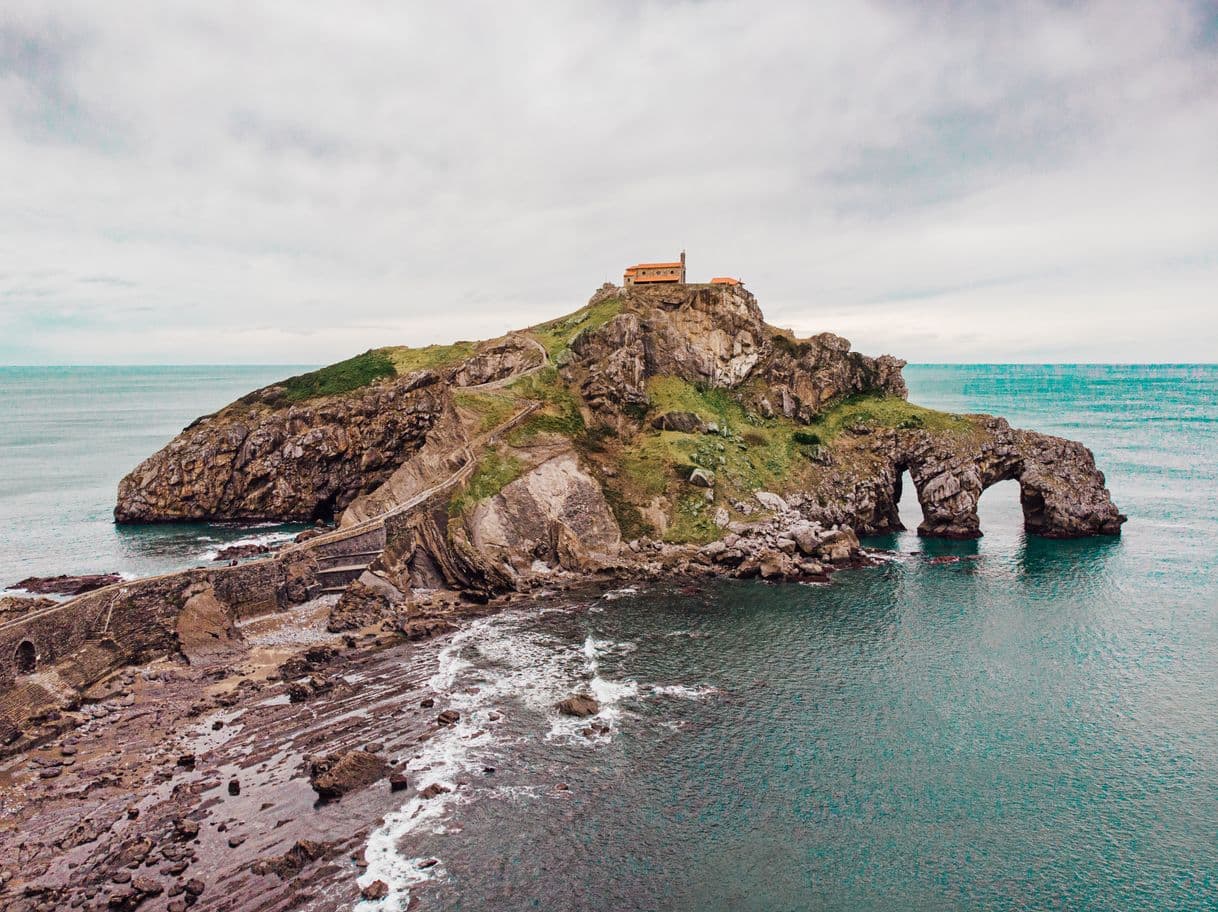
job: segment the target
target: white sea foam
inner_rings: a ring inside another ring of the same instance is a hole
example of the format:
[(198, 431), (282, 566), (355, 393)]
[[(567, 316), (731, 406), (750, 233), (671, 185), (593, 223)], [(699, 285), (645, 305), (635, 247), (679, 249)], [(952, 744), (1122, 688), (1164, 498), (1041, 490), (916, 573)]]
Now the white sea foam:
[(671, 697), (683, 699), (700, 700), (719, 692), (718, 688), (708, 685), (689, 686), (677, 684), (669, 685), (652, 685), (650, 691), (654, 696)]
[[(552, 633), (528, 624), (535, 612), (507, 612), (475, 621), (454, 636), (438, 654), (437, 668), (428, 684), (442, 699), (442, 706), (459, 711), (460, 720), (441, 729), (409, 756), (404, 770), (422, 788), (434, 782), (452, 790), (429, 800), (412, 797), (369, 836), (365, 854), (369, 865), (360, 880), (361, 887), (379, 879), (389, 885), (390, 893), (381, 903), (359, 902), (358, 912), (406, 909), (411, 888), (424, 881), (446, 876), (443, 864), (422, 867), (428, 856), (411, 857), (397, 850), (404, 837), (423, 832), (441, 834), (453, 810), (462, 803), (493, 795), (503, 800), (537, 800), (541, 793), (530, 787), (458, 788), (458, 781), (468, 781), (486, 765), (497, 765), (500, 754), (508, 747), (506, 730), (490, 719), (490, 712), (504, 713), (504, 704), (521, 705), (549, 722), (545, 740), (557, 738), (594, 749), (610, 740), (627, 703), (646, 689), (632, 679), (614, 679), (601, 671), (604, 658), (633, 652), (635, 643), (587, 636), (579, 646), (566, 645)], [(592, 718), (573, 718), (558, 714), (555, 704), (575, 691), (586, 691), (598, 701), (600, 711)], [(590, 738), (580, 733), (596, 720), (607, 726), (609, 731)]]
[(603, 594), (601, 598), (607, 601), (613, 601), (618, 599), (638, 594), (638, 589), (634, 587), (624, 587), (617, 589), (611, 590)]
[(294, 539), (295, 533), (276, 531), (257, 535), (248, 536), (232, 540), (224, 541), (208, 536), (200, 536), (199, 542), (215, 543), (214, 545), (199, 553), (197, 560), (214, 561), (222, 550), (231, 547), (242, 545), (271, 545), (287, 543)]

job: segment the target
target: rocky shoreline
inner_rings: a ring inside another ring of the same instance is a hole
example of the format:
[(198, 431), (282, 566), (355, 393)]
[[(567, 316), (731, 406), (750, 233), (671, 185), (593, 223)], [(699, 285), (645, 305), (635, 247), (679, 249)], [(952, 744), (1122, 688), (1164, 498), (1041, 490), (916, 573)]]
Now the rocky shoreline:
[[(360, 896), (361, 848), (370, 826), (426, 782), (406, 782), (390, 765), (444, 724), (441, 697), (426, 690), (437, 652), (428, 637), (451, 631), (466, 618), (500, 607), (451, 604), (431, 616), (432, 626), (404, 631), (375, 627), (335, 636), (324, 629), (330, 606), (322, 601), (246, 625), (247, 652), (224, 663), (164, 659), (121, 672), (91, 688), (78, 708), (52, 713), (36, 746), (0, 760), (0, 907), (16, 911), (55, 909), (248, 909), (347, 908)], [(351, 707), (382, 708), (373, 726), (362, 713), (351, 719)], [(352, 769), (355, 751), (375, 759), (370, 768)], [(343, 758), (319, 775), (328, 754)]]
[[(472, 620), (524, 603), (595, 596), (619, 586), (651, 580), (701, 580), (723, 576), (712, 555), (640, 543), (650, 558), (631, 573), (603, 572), (594, 583), (586, 575), (557, 571), (541, 586), (479, 604), (440, 592), (360, 626), (344, 623), (334, 598), (310, 601), (290, 611), (242, 623), (242, 650), (195, 660), (171, 656), (119, 671), (88, 688), (77, 706), (48, 713), (21, 743), (0, 748), (0, 906), (18, 912), (57, 910), (220, 909), (244, 912), (298, 909), (335, 910), (384, 895), (375, 882), (362, 885), (364, 843), (378, 820), (411, 798), (436, 799), (450, 788), (403, 768), (418, 746), (460, 717), (429, 685), (442, 644)], [(740, 575), (762, 576), (747, 569), (789, 555), (783, 537), (760, 531), (740, 536), (742, 541), (775, 543), (775, 552), (744, 546)], [(875, 563), (862, 551), (802, 575), (809, 581), (824, 582), (832, 569)], [(576, 717), (596, 714), (588, 696), (576, 693), (554, 709)], [(582, 732), (591, 740), (606, 733), (594, 719)], [(412, 892), (411, 908), (425, 899), (425, 889)]]

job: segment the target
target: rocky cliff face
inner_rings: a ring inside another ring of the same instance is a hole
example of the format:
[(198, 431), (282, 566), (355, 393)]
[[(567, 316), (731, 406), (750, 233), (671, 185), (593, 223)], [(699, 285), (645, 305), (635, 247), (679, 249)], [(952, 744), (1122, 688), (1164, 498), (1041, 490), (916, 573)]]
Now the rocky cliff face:
[(616, 562), (620, 541), (620, 532), (597, 481), (584, 470), (573, 453), (566, 452), (547, 460), (475, 507), (467, 521), (472, 544), (488, 559), (498, 561), (519, 573), (528, 573), (538, 560), (547, 565), (575, 571), (587, 571)]
[(292, 405), (238, 403), (194, 423), (162, 450), (142, 463), (120, 482), (115, 517), (118, 522), (148, 522), (214, 519), (302, 521), (331, 518), (361, 494), (375, 489), (418, 447), (446, 407), (448, 388), (434, 372), (423, 371), (390, 381), (371, 384), (355, 395), (325, 398)]
[(900, 371), (905, 362), (888, 356), (872, 358), (850, 351), (850, 342), (829, 332), (803, 341), (766, 324), (754, 297), (741, 286), (677, 285), (602, 289), (595, 298), (612, 295), (622, 302), (622, 311), (602, 326), (580, 334), (571, 344), (569, 356), (560, 364), (563, 379), (579, 388), (586, 403), (603, 415), (637, 416), (647, 409), (646, 381), (655, 376), (673, 376), (703, 386), (742, 390), (742, 396), (762, 414), (811, 419), (829, 403), (844, 396), (866, 392), (905, 396), (906, 388)]

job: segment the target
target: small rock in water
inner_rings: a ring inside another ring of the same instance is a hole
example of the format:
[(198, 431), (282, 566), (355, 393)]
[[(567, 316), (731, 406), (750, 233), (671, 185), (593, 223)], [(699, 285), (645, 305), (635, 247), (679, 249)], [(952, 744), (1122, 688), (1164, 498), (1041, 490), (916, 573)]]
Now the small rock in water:
[(450, 709), (442, 712), (438, 715), (436, 721), (442, 725), (450, 725), (460, 720), (460, 712)]
[(383, 880), (376, 880), (361, 890), (361, 896), (364, 900), (371, 901), (377, 901), (386, 897), (389, 892), (389, 887)]
[(594, 715), (600, 710), (598, 701), (589, 694), (575, 694), (557, 703), (557, 708), (563, 714), (581, 718)]

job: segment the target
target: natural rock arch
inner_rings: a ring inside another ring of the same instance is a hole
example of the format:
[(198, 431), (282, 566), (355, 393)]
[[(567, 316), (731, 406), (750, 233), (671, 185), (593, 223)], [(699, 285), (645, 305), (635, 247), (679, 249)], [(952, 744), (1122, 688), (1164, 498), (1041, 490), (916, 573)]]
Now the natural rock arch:
[(36, 648), (30, 640), (23, 640), (17, 645), (14, 655), (14, 662), (18, 674), (31, 674), (36, 670), (38, 657)]
[(917, 534), (928, 537), (970, 539), (982, 536), (977, 509), (982, 492), (995, 484), (1010, 480), (1018, 481), (1025, 530), (1030, 534), (1054, 538), (1068, 538), (1099, 534), (1117, 535), (1125, 518), (1114, 506), (1090, 450), (1075, 442), (1034, 432), (1012, 430), (1003, 419), (990, 419), (991, 436), (974, 452), (939, 446), (927, 435), (915, 432), (899, 440), (893, 466), (895, 473), (894, 495), (900, 497), (902, 472), (908, 468), (924, 515)]

